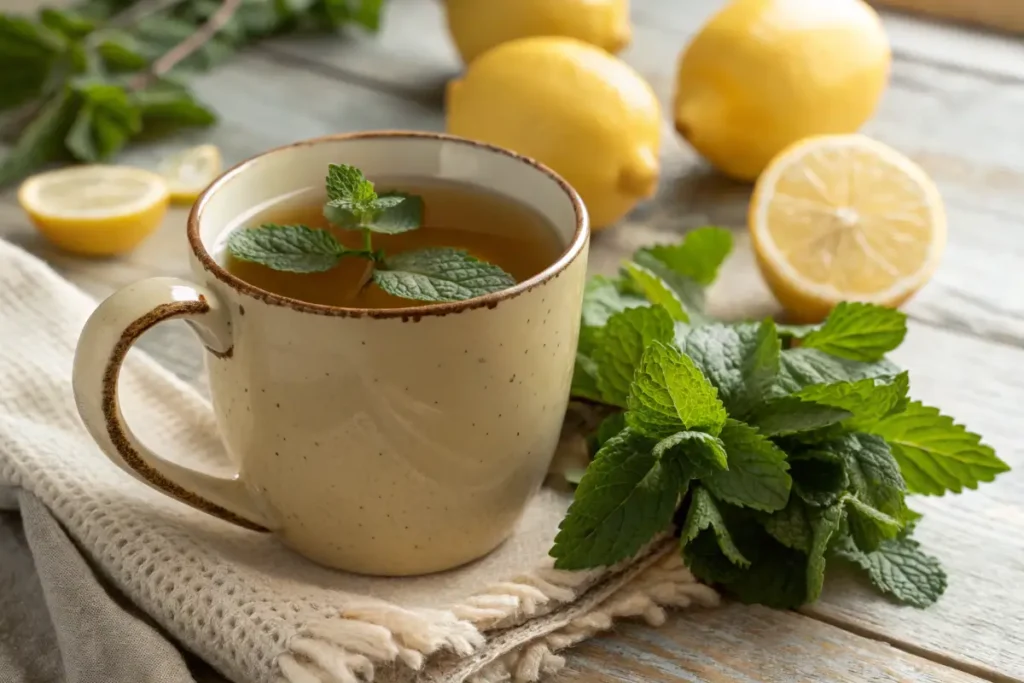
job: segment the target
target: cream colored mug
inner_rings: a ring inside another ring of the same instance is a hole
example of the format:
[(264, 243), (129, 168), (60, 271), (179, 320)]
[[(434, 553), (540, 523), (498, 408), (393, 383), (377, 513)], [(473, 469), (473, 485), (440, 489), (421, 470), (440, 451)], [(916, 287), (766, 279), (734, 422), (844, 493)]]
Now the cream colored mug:
[[(228, 170), (203, 193), (189, 215), (187, 230), (193, 281), (165, 278), (147, 279), (116, 292), (96, 309), (81, 333), (74, 365), (74, 393), (83, 422), (106, 455), (156, 489), (202, 511), (249, 528), (274, 532), (290, 548), (321, 564), (354, 572), (381, 575), (413, 575), (452, 568), (487, 554), (507, 537), (542, 481), (559, 438), (573, 371), (589, 243), (588, 217), (578, 194), (544, 166), (499, 148), (436, 133), (372, 132), (319, 138), (272, 150)], [(328, 163), (346, 163), (362, 169), (369, 177), (398, 175), (463, 182), (505, 195), (537, 210), (554, 226), (565, 249), (542, 273), (507, 290), (459, 302), (383, 310), (350, 309), (306, 303), (262, 290), (228, 273), (216, 259), (228, 230), (258, 206), (306, 188), (321, 187)], [(227, 452), (238, 474), (221, 479), (162, 457), (135, 438), (119, 407), (117, 378), (128, 349), (145, 330), (169, 318), (187, 320), (203, 342), (213, 406)]]

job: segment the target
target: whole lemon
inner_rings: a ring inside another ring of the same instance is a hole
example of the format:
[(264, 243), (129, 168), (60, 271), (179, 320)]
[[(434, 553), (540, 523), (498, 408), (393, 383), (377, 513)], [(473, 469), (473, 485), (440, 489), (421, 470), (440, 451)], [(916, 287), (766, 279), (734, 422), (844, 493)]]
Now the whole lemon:
[(674, 108), (675, 127), (703, 157), (727, 175), (743, 180), (754, 180), (775, 155), (790, 144), (812, 135), (856, 132), (873, 113), (888, 81), (891, 59), (890, 45), (876, 12), (861, 0), (734, 0), (705, 25), (680, 57)]
[(519, 38), (534, 36), (565, 36), (579, 39), (615, 53), (627, 46), (631, 37), (628, 0), (446, 0), (448, 27), (453, 40), (463, 59), (467, 64), (491, 47)]
[(473, 61), (463, 78), (449, 82), (447, 93), (447, 132), (503, 147), (540, 161), (561, 175), (582, 195), (595, 230), (606, 227), (626, 214), (639, 201), (654, 194), (659, 175), (660, 107), (652, 88), (630, 66), (601, 49), (573, 38), (532, 37), (501, 44)]

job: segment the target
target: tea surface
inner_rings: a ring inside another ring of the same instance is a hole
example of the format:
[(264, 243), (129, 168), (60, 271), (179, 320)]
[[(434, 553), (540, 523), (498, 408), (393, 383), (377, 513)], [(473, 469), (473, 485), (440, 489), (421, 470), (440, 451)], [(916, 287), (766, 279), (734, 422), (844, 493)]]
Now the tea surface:
[[(536, 275), (556, 261), (564, 249), (551, 225), (538, 212), (516, 201), (473, 186), (441, 181), (390, 179), (376, 183), (378, 191), (398, 190), (422, 196), (424, 203), (423, 228), (395, 235), (373, 234), (373, 246), (391, 255), (407, 251), (433, 247), (452, 247), (465, 250), (475, 257), (499, 266), (520, 282)], [(240, 260), (225, 252), (222, 257), (223, 264), (229, 272), (261, 289), (311, 303), (359, 308), (398, 308), (423, 305), (423, 302), (392, 296), (371, 282), (360, 288), (369, 267), (368, 260), (347, 257), (329, 272), (303, 274), (277, 271), (255, 263)], [(361, 231), (335, 228), (324, 218), (322, 193), (311, 188), (306, 192), (284, 199), (249, 217), (237, 229), (244, 229), (265, 223), (298, 224), (328, 230), (346, 246), (355, 249), (362, 247)]]

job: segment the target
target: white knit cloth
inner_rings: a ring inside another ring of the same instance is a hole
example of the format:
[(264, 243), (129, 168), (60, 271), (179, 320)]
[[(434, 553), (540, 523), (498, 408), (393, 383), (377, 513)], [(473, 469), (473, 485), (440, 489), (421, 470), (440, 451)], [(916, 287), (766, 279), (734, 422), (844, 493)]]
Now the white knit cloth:
[[(568, 503), (565, 495), (543, 490), (530, 505), (514, 537), (485, 559), (460, 570), (423, 578), (375, 579), (330, 571), (301, 559), (267, 535), (246, 531), (184, 506), (152, 490), (109, 462), (97, 449), (78, 419), (69, 382), (76, 339), (95, 303), (32, 256), (0, 240), (0, 485), (27, 488), (50, 507), (97, 568), (121, 591), (179, 641), (236, 683), (336, 683), (417, 681), (454, 682), (534, 681), (563, 665), (557, 651), (610, 626), (615, 617), (642, 616), (655, 625), (666, 618), (662, 606), (716, 605), (716, 592), (694, 581), (669, 544), (656, 544), (633, 561), (606, 571), (568, 573), (551, 570), (547, 550)], [(188, 455), (188, 461), (214, 467), (223, 462), (212, 413), (198, 394), (138, 352), (131, 353), (122, 373), (121, 396), (129, 425), (163, 453)]]

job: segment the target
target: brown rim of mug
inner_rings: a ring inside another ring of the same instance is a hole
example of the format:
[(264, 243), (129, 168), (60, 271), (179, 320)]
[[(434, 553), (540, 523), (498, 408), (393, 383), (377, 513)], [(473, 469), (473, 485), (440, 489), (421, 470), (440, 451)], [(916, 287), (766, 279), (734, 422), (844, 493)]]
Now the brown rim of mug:
[[(223, 173), (202, 192), (190, 211), (187, 222), (187, 236), (191, 248), (205, 270), (224, 283), (243, 294), (268, 304), (288, 307), (298, 311), (328, 316), (418, 319), (429, 316), (443, 316), (483, 307), (494, 308), (501, 302), (524, 293), (556, 277), (572, 263), (582, 251), (590, 233), (588, 217), (583, 203), (577, 192), (560, 176), (548, 167), (532, 159), (500, 147), (447, 134), (415, 131), (385, 130), (328, 135), (304, 140), (273, 148), (239, 163)], [(259, 159), (290, 148), (314, 145), (325, 142), (368, 138), (394, 138), (433, 139), (471, 146), (504, 155), (527, 164), (555, 181), (572, 203), (576, 221), (576, 228), (572, 239), (566, 249), (555, 262), (536, 275), (507, 289), (466, 300), (388, 309), (367, 309), (315, 304), (273, 293), (255, 286), (231, 274), (215, 261), (202, 243), (199, 232), (200, 220), (207, 201), (223, 185)]]

